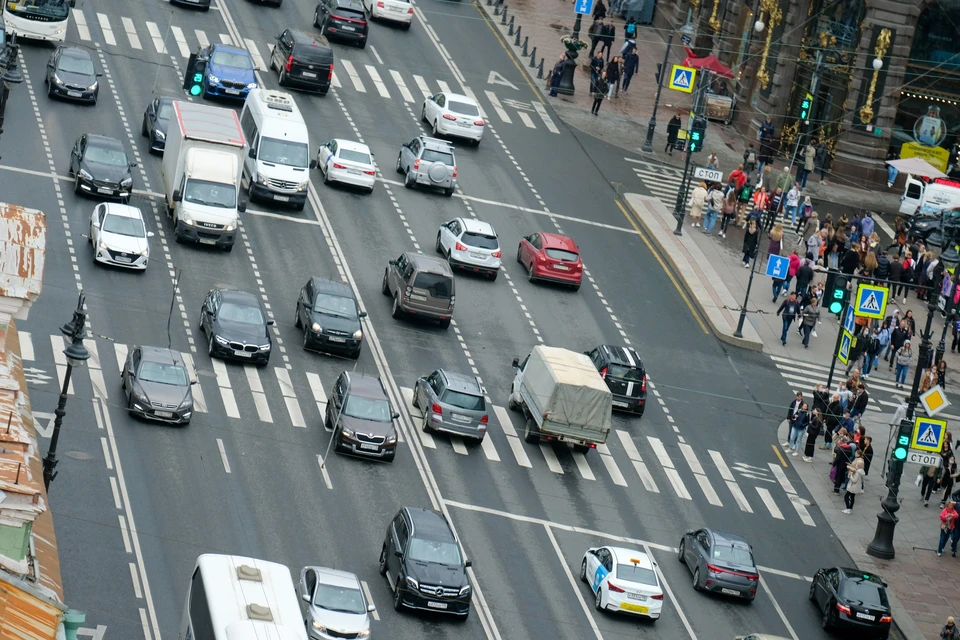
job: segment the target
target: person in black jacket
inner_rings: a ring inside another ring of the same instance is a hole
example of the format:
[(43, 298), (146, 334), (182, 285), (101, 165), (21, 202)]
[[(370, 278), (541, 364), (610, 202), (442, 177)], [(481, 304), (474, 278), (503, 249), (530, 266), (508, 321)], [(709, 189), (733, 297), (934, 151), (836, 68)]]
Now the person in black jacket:
[(834, 394), (829, 402), (825, 416), (824, 444), (821, 448), (825, 450), (831, 449), (833, 445), (833, 435), (838, 430), (844, 411), (839, 394)]
[(681, 117), (680, 116), (681, 112), (677, 111), (673, 117), (668, 123), (666, 128), (667, 134), (667, 142), (664, 151), (668, 152), (670, 156), (673, 155), (673, 149), (678, 137), (679, 131), (682, 125)]
[(782, 329), (781, 341), (784, 346), (786, 345), (787, 334), (790, 326), (797, 318), (800, 312), (799, 302), (797, 300), (796, 292), (791, 292), (788, 297), (782, 303), (776, 314), (782, 317), (783, 324)]
[(592, 15), (595, 20), (607, 18), (607, 8), (603, 1), (604, 0), (597, 0), (597, 3), (592, 14)]
[(612, 46), (616, 38), (616, 26), (611, 22), (606, 22), (601, 30), (601, 55), (606, 52), (605, 58), (609, 63)]
[(866, 355), (863, 366), (862, 373), (863, 378), (868, 378), (874, 365), (874, 361), (878, 359), (879, 354), (882, 348), (879, 337), (880, 335), (880, 327), (874, 326), (873, 331), (869, 333), (865, 330), (863, 338), (866, 343)]
[(638, 71), (639, 65), (639, 58), (635, 48), (634, 48), (624, 54), (622, 90), (626, 93), (633, 75)]
[(812, 409), (820, 412), (821, 416), (825, 416), (829, 402), (829, 392), (822, 383), (817, 385), (813, 393), (813, 400)]
[(897, 327), (891, 332), (891, 346), (888, 370), (892, 370), (895, 358), (897, 352), (909, 338), (909, 332), (905, 321), (901, 320)]
[(615, 95), (619, 98), (621, 71), (622, 73), (622, 65), (619, 56), (615, 56), (612, 60), (608, 62), (606, 69), (606, 78), (609, 84), (607, 95), (608, 99)]
[(852, 411), (850, 411), (851, 419), (857, 420), (862, 416), (866, 409), (869, 401), (869, 395), (864, 384), (860, 383), (857, 387), (857, 392), (854, 398)]
[(890, 262), (888, 254), (886, 251), (882, 251), (878, 258), (878, 265), (874, 274), (876, 278), (885, 280), (889, 279), (891, 262)]
[[(589, 28), (587, 33), (591, 40), (591, 47), (589, 57), (593, 58), (597, 46), (602, 43), (602, 34), (604, 25), (603, 16), (597, 17), (597, 11), (603, 6), (601, 1), (594, 13), (595, 18), (594, 21)], [(603, 12), (605, 15), (605, 7)]]
[(801, 262), (796, 274), (796, 291), (799, 296), (803, 296), (814, 276), (814, 272), (812, 266), (814, 263), (812, 254), (808, 253), (805, 260)]

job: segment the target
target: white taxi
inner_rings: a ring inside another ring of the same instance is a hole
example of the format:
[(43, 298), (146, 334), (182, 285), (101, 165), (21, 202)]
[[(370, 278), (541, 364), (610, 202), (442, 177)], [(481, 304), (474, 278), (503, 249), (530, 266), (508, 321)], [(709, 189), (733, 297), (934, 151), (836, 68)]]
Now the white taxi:
[(589, 585), (595, 596), (595, 608), (600, 611), (619, 611), (647, 617), (654, 621), (660, 618), (664, 598), (655, 563), (645, 552), (617, 547), (595, 547), (587, 550), (582, 561), (580, 571), (580, 579)]
[(137, 270), (146, 270), (150, 253), (148, 238), (154, 237), (154, 233), (146, 230), (141, 211), (133, 206), (116, 203), (101, 203), (95, 207), (90, 220), (88, 241), (93, 248), (93, 257), (95, 262)]

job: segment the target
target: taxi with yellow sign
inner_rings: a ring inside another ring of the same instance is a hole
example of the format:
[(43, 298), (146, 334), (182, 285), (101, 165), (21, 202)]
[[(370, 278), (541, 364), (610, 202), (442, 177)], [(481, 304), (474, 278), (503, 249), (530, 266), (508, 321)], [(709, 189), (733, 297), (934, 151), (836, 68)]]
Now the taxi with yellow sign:
[(589, 585), (594, 594), (595, 606), (598, 611), (619, 611), (647, 617), (654, 621), (660, 618), (664, 597), (655, 563), (644, 551), (632, 550), (624, 548), (604, 546), (588, 549), (584, 555), (580, 570), (580, 579)]

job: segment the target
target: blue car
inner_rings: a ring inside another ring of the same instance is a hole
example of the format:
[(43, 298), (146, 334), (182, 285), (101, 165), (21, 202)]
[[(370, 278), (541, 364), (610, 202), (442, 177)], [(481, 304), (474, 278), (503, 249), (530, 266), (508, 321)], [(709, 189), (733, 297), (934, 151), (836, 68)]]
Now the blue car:
[(250, 90), (259, 87), (254, 73), (255, 69), (250, 53), (244, 49), (222, 44), (213, 44), (198, 51), (197, 58), (206, 62), (202, 86), (202, 97), (207, 98), (212, 96), (245, 99)]

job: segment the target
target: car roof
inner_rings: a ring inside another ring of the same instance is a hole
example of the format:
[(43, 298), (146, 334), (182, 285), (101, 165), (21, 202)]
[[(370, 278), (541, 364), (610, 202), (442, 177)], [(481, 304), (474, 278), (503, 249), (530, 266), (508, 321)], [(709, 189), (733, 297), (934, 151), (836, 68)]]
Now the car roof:
[(248, 55), (246, 56), (251, 57), (249, 51), (245, 49), (233, 46), (220, 43), (214, 43), (212, 51), (221, 51)]
[(705, 528), (704, 530), (710, 535), (716, 543), (739, 544), (750, 546), (749, 542), (744, 537), (737, 534), (715, 529)]
[[(633, 550), (622, 547), (607, 547), (614, 556), (618, 564), (632, 565), (636, 564), (642, 568), (653, 569), (653, 563), (649, 556), (643, 550)], [(631, 562), (638, 559), (637, 563)]]
[(319, 277), (312, 277), (312, 283), (316, 293), (325, 293), (355, 299), (352, 289), (347, 285)]
[(493, 227), (487, 222), (471, 218), (459, 218), (466, 232), (468, 232), (490, 236), (496, 236), (496, 233)]
[(579, 253), (578, 247), (572, 239), (567, 236), (551, 233), (541, 232), (540, 235), (543, 239), (545, 248), (552, 248), (561, 249), (574, 252)]
[(430, 137), (422, 133), (419, 138), (424, 144), (424, 146), (433, 149), (453, 153), (453, 146), (445, 140), (437, 138)]
[(482, 395), (483, 392), (475, 376), (468, 375), (455, 372), (451, 372), (441, 369), (441, 371), (447, 383), (447, 387), (460, 392), (475, 395)]
[(165, 96), (161, 96), (157, 99), (159, 99), (159, 105), (172, 105), (176, 100), (176, 98)]
[(87, 134), (87, 142), (88, 146), (92, 142), (104, 147), (117, 148), (125, 151), (121, 142), (115, 138), (97, 134)]
[(84, 48), (75, 46), (61, 46), (61, 55), (65, 55), (71, 57), (88, 59), (92, 61), (92, 57), (88, 51)]
[(380, 378), (364, 374), (352, 373), (348, 373), (349, 387), (349, 394), (356, 395), (362, 397), (387, 399)]
[[(866, 577), (871, 578), (875, 578), (881, 582), (883, 582), (882, 577), (878, 574), (854, 568), (844, 567), (837, 567), (838, 570), (843, 573), (845, 577), (850, 578)], [(881, 586), (879, 583), (877, 586)]]
[(177, 364), (183, 366), (184, 362), (183, 356), (177, 351), (167, 348), (147, 346), (140, 346), (142, 358), (147, 361), (165, 364)]
[(613, 345), (600, 345), (598, 348), (609, 362), (623, 366), (643, 369), (643, 364), (641, 359), (633, 347), (625, 347)]
[(359, 11), (364, 11), (363, 3), (356, 0), (336, 0), (337, 7), (343, 7), (356, 9)]
[(443, 274), (453, 277), (453, 273), (447, 261), (434, 256), (430, 256), (418, 253), (408, 252), (407, 254), (408, 258), (417, 270)]
[(317, 573), (318, 581), (334, 586), (355, 588), (359, 589), (360, 585), (358, 577), (354, 573), (318, 566), (310, 566), (306, 567), (313, 570)]
[(359, 152), (370, 153), (369, 147), (365, 144), (354, 141), (336, 138), (335, 140), (340, 148)]
[(142, 212), (136, 207), (119, 203), (108, 202), (110, 203), (103, 203), (107, 209), (107, 214), (130, 218), (136, 218), (142, 220)]
[(290, 31), (296, 44), (317, 44), (329, 46), (327, 38), (322, 35), (295, 29), (291, 29)]
[(449, 99), (451, 99), (479, 106), (475, 99), (463, 94), (449, 92), (442, 93)]
[(404, 507), (407, 512), (414, 527), (414, 533), (417, 537), (455, 542), (455, 538), (446, 520), (440, 513), (426, 509), (414, 507)]
[(221, 294), (223, 300), (226, 301), (238, 303), (244, 303), (252, 305), (260, 306), (259, 299), (254, 294), (237, 289), (228, 288), (226, 289), (217, 289)]

